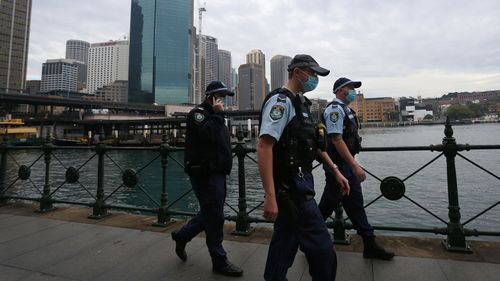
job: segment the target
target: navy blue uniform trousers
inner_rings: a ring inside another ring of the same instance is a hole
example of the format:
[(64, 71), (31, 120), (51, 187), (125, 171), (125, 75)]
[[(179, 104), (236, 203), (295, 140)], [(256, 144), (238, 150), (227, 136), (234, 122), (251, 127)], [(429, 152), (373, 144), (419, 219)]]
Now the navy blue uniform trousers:
[[(287, 281), (286, 275), (288, 270), (292, 265), (299, 247), (304, 252), (309, 265), (309, 272), (313, 281), (330, 281), (335, 280), (336, 274), (337, 261), (332, 241), (315, 200), (311, 199), (298, 205), (298, 219), (293, 222), (278, 210), (278, 215), (274, 225), (274, 233), (269, 248), (264, 277), (266, 281)], [(312, 174), (304, 174), (304, 178), (296, 177), (292, 179), (292, 184), (296, 184), (297, 190), (313, 189), (313, 181)]]
[(326, 172), (326, 182), (323, 195), (322, 196), (319, 204), (319, 208), (325, 221), (331, 215), (338, 206), (341, 201), (342, 205), (347, 215), (351, 221), (358, 234), (363, 237), (367, 237), (374, 236), (374, 232), (373, 227), (369, 224), (364, 207), (364, 203), (361, 184), (355, 176), (349, 166), (339, 167), (341, 172), (349, 182), (350, 188), (350, 194), (347, 196), (342, 196), (339, 185), (336, 180), (333, 174)]
[(200, 210), (198, 214), (193, 218), (177, 232), (177, 237), (182, 240), (189, 241), (201, 232), (205, 230), (206, 238), (206, 242), (213, 264), (217, 265), (224, 264), (228, 258), (222, 245), (223, 237), (224, 214), (223, 210), (226, 194), (226, 175), (218, 175), (212, 175), (208, 177), (190, 177), (191, 183), (196, 196), (199, 202)]

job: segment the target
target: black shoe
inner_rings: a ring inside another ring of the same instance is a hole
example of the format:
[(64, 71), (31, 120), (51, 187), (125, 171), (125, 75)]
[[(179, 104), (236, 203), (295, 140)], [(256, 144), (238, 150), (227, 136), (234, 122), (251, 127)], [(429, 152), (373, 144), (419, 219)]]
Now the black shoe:
[(369, 259), (391, 260), (394, 256), (393, 252), (386, 251), (383, 247), (377, 244), (375, 240), (375, 237), (366, 237), (368, 238), (363, 238), (364, 246), (364, 248), (363, 257)]
[(220, 274), (228, 276), (237, 277), (239, 277), (243, 275), (243, 270), (237, 266), (228, 261), (226, 261), (226, 263), (219, 266), (213, 265), (213, 271)]
[(182, 240), (178, 238), (177, 234), (175, 231), (171, 233), (172, 237), (172, 238), (176, 243), (175, 251), (177, 255), (181, 260), (186, 261), (187, 259), (187, 254), (185, 250), (185, 249), (187, 242)]

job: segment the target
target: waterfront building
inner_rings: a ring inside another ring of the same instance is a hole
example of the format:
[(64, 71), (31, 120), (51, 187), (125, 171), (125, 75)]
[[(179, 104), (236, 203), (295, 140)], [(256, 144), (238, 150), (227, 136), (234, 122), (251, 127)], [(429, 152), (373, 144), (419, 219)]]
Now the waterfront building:
[(265, 83), (264, 70), (262, 66), (258, 64), (252, 63), (248, 63), (240, 66), (238, 70), (238, 104), (239, 110), (260, 110), (265, 96)]
[(97, 89), (110, 84), (117, 80), (128, 80), (129, 50), (129, 40), (119, 40), (117, 41), (111, 41), (99, 43), (92, 43), (89, 49), (88, 60), (87, 93), (94, 95)]
[(129, 97), (129, 102), (168, 104), (180, 104), (190, 102), (193, 88), (193, 0), (171, 0), (167, 1), (149, 0), (131, 0), (130, 40)]
[(312, 118), (316, 120), (321, 120), (321, 115), (326, 108), (329, 102), (328, 100), (320, 99), (311, 99), (311, 105), (310, 110)]
[(360, 122), (375, 122), (396, 121), (400, 121), (396, 119), (396, 104), (394, 99), (390, 97), (369, 98), (365, 98), (361, 92), (359, 92), (354, 102), (349, 105), (356, 112)]
[(112, 83), (104, 86), (96, 90), (95, 95), (96, 100), (113, 102), (124, 103), (128, 102), (128, 81), (124, 80), (117, 80)]
[(27, 80), (26, 83), (26, 92), (29, 94), (36, 94), (40, 92), (40, 88), (41, 80)]
[(20, 92), (25, 89), (26, 76), (27, 70), (28, 50), (30, 30), (30, 25), (32, 0), (5, 0), (0, 2), (0, 90), (4, 90), (7, 92)]
[(85, 41), (79, 40), (66, 40), (66, 54), (65, 59), (73, 59), (81, 62), (81, 64), (78, 64), (78, 91), (86, 87), (87, 78), (87, 74), (88, 52), (90, 47), (90, 43)]
[(71, 91), (76, 92), (77, 90), (78, 61), (69, 59), (48, 59), (42, 66), (42, 71), (40, 87), (40, 92), (46, 93), (47, 92), (56, 90)]
[(271, 72), (271, 85), (270, 89), (271, 91), (287, 84), (288, 78), (288, 66), (292, 59), (291, 57), (282, 55), (277, 55), (272, 57), (270, 62)]

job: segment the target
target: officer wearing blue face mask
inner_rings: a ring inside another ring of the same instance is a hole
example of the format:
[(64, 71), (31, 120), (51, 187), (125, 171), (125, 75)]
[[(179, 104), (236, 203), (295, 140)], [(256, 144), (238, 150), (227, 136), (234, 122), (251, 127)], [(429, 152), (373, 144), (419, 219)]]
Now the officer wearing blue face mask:
[(325, 125), (327, 129), (327, 150), (328, 154), (338, 167), (344, 177), (348, 179), (351, 190), (350, 195), (342, 195), (339, 187), (328, 167), (325, 167), (326, 184), (324, 190), (319, 206), (319, 208), (325, 220), (331, 215), (341, 202), (346, 212), (358, 234), (363, 238), (364, 248), (363, 256), (366, 258), (373, 258), (385, 260), (393, 259), (394, 253), (385, 250), (375, 242), (375, 237), (373, 228), (369, 223), (363, 205), (363, 197), (361, 184), (366, 178), (366, 174), (354, 158), (361, 148), (361, 138), (358, 133), (359, 123), (355, 112), (347, 106), (355, 100), (356, 96), (356, 88), (360, 87), (362, 83), (359, 81), (352, 81), (344, 77), (338, 79), (334, 84), (333, 91), (337, 97), (327, 106), (322, 116), (322, 121)]
[(285, 281), (288, 268), (292, 266), (294, 259), (299, 247), (304, 252), (309, 265), (309, 271), (313, 281), (328, 281), (335, 280), (337, 260), (331, 239), (315, 200), (314, 184), (312, 175), (313, 161), (318, 154), (337, 181), (344, 194), (348, 194), (349, 188), (347, 181), (338, 170), (326, 152), (323, 128), (318, 128), (312, 119), (309, 109), (311, 103), (303, 94), (314, 90), (318, 83), (318, 76), (325, 76), (329, 74), (329, 70), (322, 68), (310, 55), (295, 55), (288, 67), (288, 81), (286, 86), (276, 89), (267, 95), (262, 107), (260, 121), (261, 127), (257, 146), (258, 166), (265, 194), (263, 216), (274, 223), (274, 230), (268, 253), (264, 275), (265, 281)]

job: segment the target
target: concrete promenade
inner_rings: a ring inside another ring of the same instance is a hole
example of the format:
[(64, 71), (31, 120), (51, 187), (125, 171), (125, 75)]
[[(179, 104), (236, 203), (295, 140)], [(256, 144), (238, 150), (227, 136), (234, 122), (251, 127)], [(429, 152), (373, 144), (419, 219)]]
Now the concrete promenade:
[[(43, 214), (33, 213), (35, 207), (10, 205), (0, 206), (0, 280), (183, 280), (263, 280), (262, 275), (264, 268), (271, 230), (267, 228), (258, 229), (251, 237), (239, 237), (226, 234), (224, 245), (231, 260), (242, 267), (245, 271), (243, 278), (229, 278), (212, 273), (210, 260), (203, 237), (197, 237), (187, 246), (188, 262), (183, 262), (173, 253), (174, 245), (169, 232), (180, 227), (181, 223), (176, 223), (166, 228), (156, 228), (149, 225), (156, 219), (151, 217), (122, 214), (116, 214), (97, 221), (88, 219), (89, 209), (76, 208), (62, 209)], [(392, 261), (387, 262), (363, 259), (359, 241), (355, 240), (351, 246), (336, 246), (339, 265), (336, 280), (377, 280), (381, 281), (402, 280), (476, 280), (500, 280), (500, 243), (492, 242), (471, 242), (474, 254), (458, 254), (448, 253), (441, 248), (438, 239), (386, 238), (381, 237), (381, 241), (394, 250), (398, 256)], [(303, 254), (299, 252), (293, 266), (289, 271), (288, 277), (290, 281), (310, 280), (307, 263)], [(230, 232), (234, 225), (226, 225), (226, 231)]]

